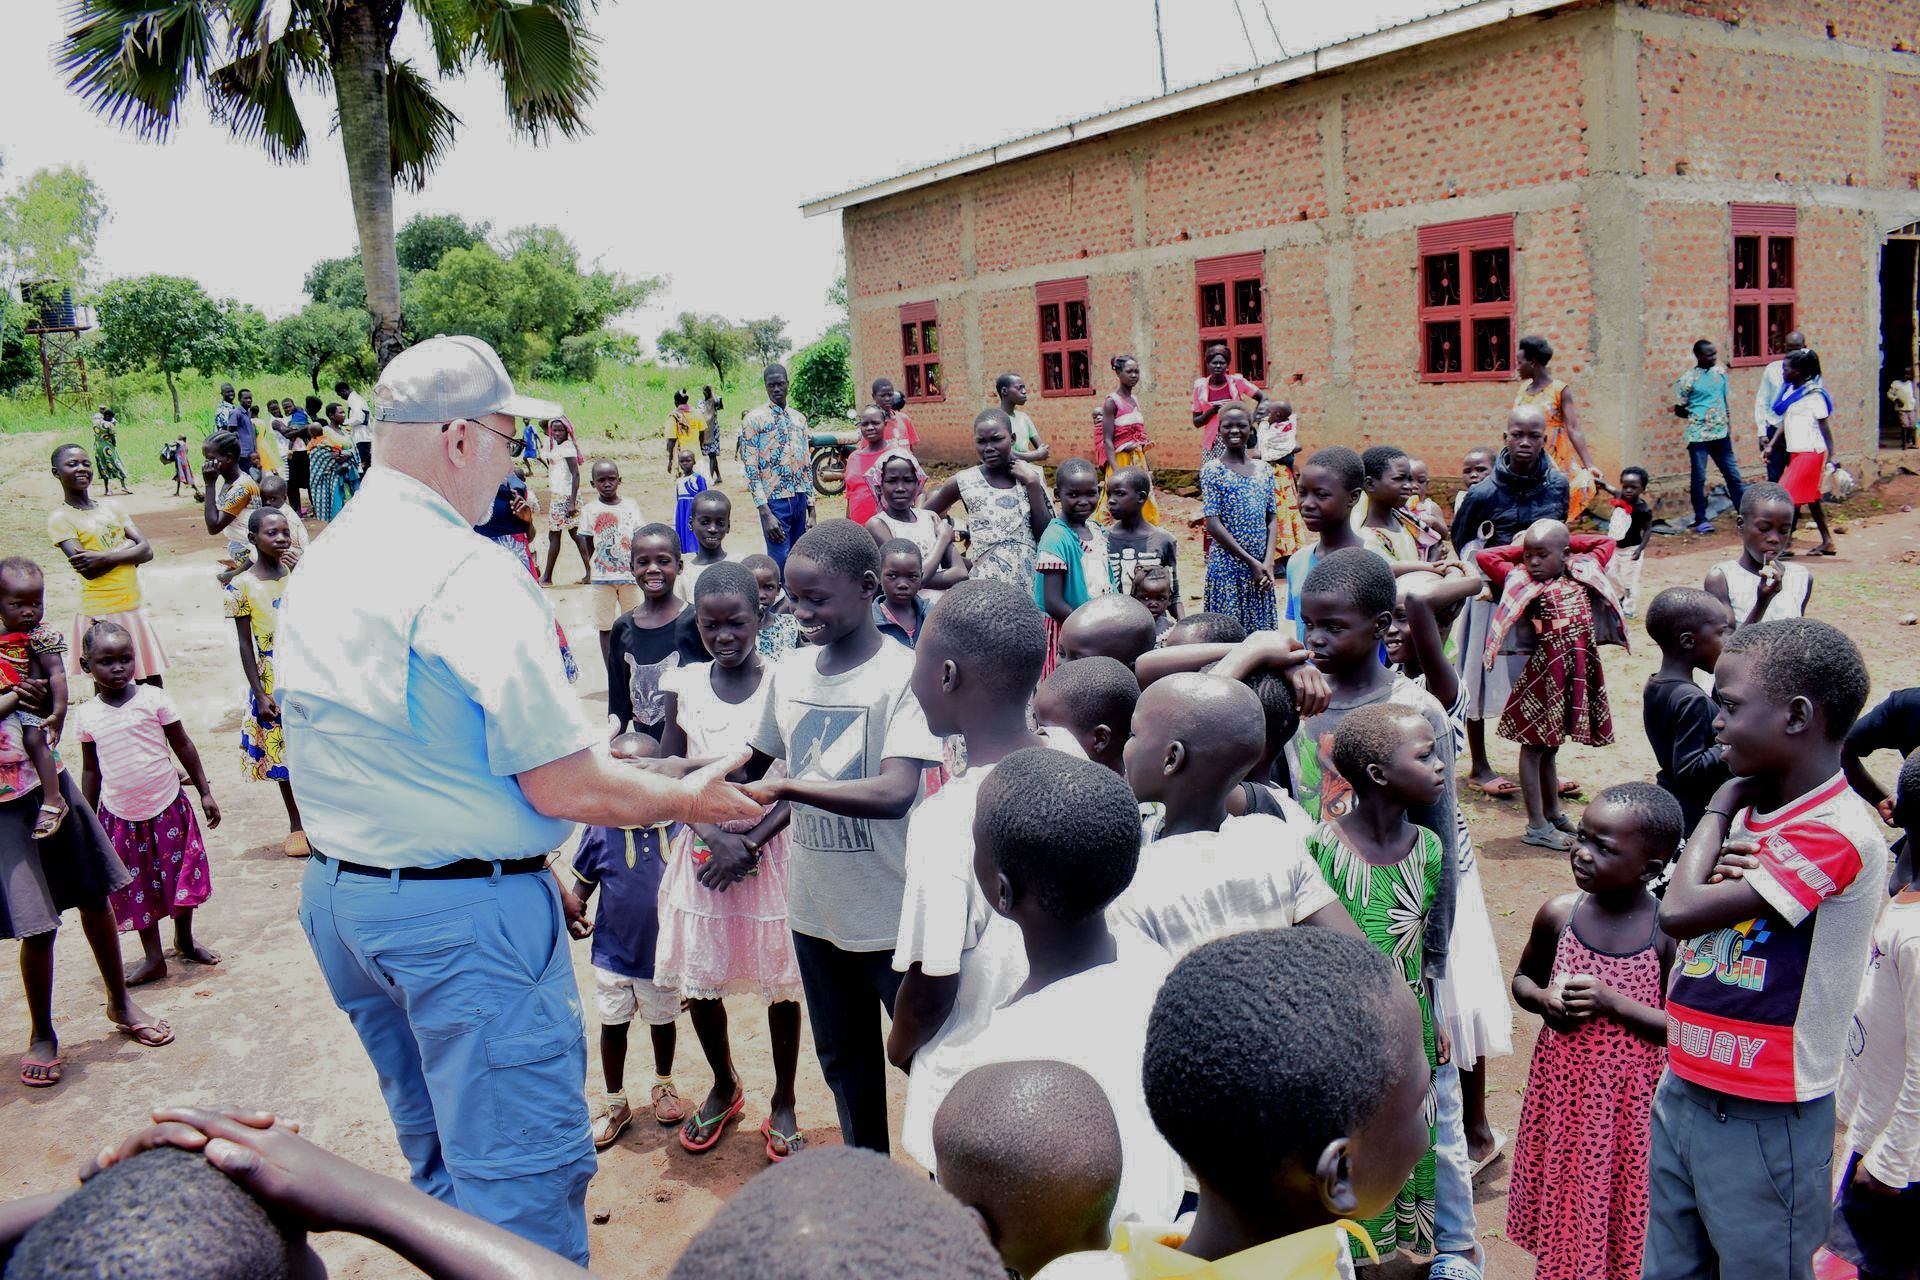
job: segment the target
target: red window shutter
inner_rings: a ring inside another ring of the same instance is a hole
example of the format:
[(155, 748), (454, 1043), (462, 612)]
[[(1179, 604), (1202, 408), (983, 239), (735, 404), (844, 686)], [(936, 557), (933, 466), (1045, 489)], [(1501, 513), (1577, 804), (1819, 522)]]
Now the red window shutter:
[(899, 311), (904, 386), (900, 388), (908, 402), (943, 401), (944, 394), (939, 351), (937, 301), (927, 300), (901, 305)]
[(1784, 354), (1785, 335), (1797, 326), (1797, 207), (1791, 205), (1736, 203), (1729, 205), (1729, 349), (1727, 362), (1730, 367), (1756, 367)]
[(1424, 382), (1503, 380), (1513, 377), (1516, 303), (1513, 275), (1516, 252), (1514, 215), (1502, 214), (1418, 228), (1415, 274), (1416, 306), (1420, 335), (1419, 377)]
[(1511, 213), (1419, 228), (1418, 233), (1418, 251), (1423, 255), (1470, 247), (1511, 243), (1514, 236), (1515, 217)]
[(1789, 205), (1735, 203), (1729, 206), (1732, 231), (1733, 235), (1794, 235), (1797, 231), (1797, 207)]
[(1198, 260), (1195, 265), (1197, 283), (1206, 283), (1233, 280), (1238, 278), (1259, 277), (1263, 275), (1263, 254), (1260, 250), (1246, 253)]
[(1091, 358), (1091, 331), (1088, 282), (1085, 277), (1040, 282), (1034, 287), (1038, 322), (1040, 373), (1040, 390), (1042, 397), (1087, 396), (1094, 394)]

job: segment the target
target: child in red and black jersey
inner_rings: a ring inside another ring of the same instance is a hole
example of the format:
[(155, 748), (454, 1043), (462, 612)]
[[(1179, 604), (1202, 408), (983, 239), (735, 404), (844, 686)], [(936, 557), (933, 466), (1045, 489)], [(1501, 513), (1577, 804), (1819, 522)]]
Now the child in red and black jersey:
[(1789, 619), (1746, 627), (1727, 642), (1716, 669), (1717, 735), (1733, 778), (1714, 796), (1682, 855), (1661, 911), (1661, 927), (1680, 942), (1668, 992), (1668, 1070), (1655, 1099), (1645, 1280), (1698, 1275), (1805, 1277), (1827, 1229), (1836, 1088), (1884, 880), (1888, 855), (1874, 811), (1850, 790), (1841, 769), (1841, 744), (1867, 697), (1868, 679), (1860, 653), (1840, 630), (1810, 619)]

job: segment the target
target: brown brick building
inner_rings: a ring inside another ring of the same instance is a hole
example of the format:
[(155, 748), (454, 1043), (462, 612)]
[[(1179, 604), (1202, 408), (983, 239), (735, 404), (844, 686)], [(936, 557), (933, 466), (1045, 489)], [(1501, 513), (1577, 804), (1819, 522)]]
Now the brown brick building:
[(1732, 366), (1736, 446), (1750, 475), (1756, 459), (1749, 410), (1762, 366), (1789, 326), (1804, 329), (1823, 358), (1841, 455), (1859, 465), (1878, 444), (1887, 371), (1912, 360), (1920, 191), (1920, 5), (1910, 0), (1485, 0), (807, 204), (808, 215), (842, 212), (856, 378), (890, 374), (908, 395), (933, 457), (971, 458), (971, 420), (1004, 369), (1027, 377), (1033, 416), (1059, 458), (1085, 452), (1114, 353), (1137, 355), (1145, 372), (1140, 396), (1161, 466), (1198, 464), (1188, 406), (1204, 340), (1227, 339), (1239, 370), (1298, 408), (1305, 444), (1394, 442), (1428, 456), (1436, 476), (1453, 475), (1460, 450), (1494, 436), (1513, 395), (1513, 342), (1537, 332), (1556, 346), (1555, 373), (1574, 385), (1595, 459), (1610, 471), (1631, 460), (1670, 476), (1686, 468), (1669, 392), (1696, 338), (1712, 338)]

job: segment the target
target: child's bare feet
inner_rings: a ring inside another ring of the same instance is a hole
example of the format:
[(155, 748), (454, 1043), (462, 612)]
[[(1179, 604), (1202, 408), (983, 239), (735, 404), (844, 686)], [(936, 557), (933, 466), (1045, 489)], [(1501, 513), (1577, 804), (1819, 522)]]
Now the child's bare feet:
[(61, 1079), (63, 1072), (63, 1065), (58, 1052), (57, 1038), (51, 1037), (33, 1040), (21, 1061), (20, 1074), (21, 1083), (28, 1088), (50, 1087)]
[(149, 955), (138, 965), (126, 973), (125, 980), (127, 987), (144, 985), (165, 977), (168, 971), (164, 958), (160, 956)]
[(219, 964), (221, 959), (220, 955), (201, 944), (189, 935), (185, 936), (176, 934), (175, 944), (178, 955), (187, 962), (210, 966)]
[(107, 1010), (110, 1023), (117, 1029), (145, 1047), (160, 1047), (172, 1042), (174, 1038), (173, 1030), (167, 1022), (152, 1017), (129, 996), (119, 1002), (109, 998)]

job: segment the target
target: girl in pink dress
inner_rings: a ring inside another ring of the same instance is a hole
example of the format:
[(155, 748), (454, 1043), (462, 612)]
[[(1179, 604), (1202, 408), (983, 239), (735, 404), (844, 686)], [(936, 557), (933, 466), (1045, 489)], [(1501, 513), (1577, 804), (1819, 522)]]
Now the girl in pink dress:
[(1571, 859), (1577, 892), (1550, 899), (1539, 911), (1512, 985), (1517, 1003), (1546, 1021), (1534, 1048), (1512, 1160), (1507, 1235), (1537, 1258), (1536, 1280), (1639, 1280), (1646, 1227), (1651, 1114), (1654, 1093), (1667, 1059), (1664, 991), (1676, 944), (1658, 929), (1658, 902), (1648, 888), (1678, 849), (1685, 827), (1677, 800), (1655, 785), (1636, 781), (1607, 788), (1586, 808)]
[[(783, 800), (752, 824), (684, 828), (670, 851), (658, 898), (659, 927), (653, 982), (680, 991), (714, 1076), (712, 1091), (679, 1132), (682, 1147), (698, 1154), (717, 1143), (727, 1124), (745, 1108), (743, 1082), (732, 1064), (723, 996), (753, 994), (767, 1002), (775, 1081), (762, 1131), (768, 1160), (779, 1163), (805, 1144), (795, 1116), (795, 1082), (800, 1036), (800, 975), (787, 917), (788, 840)], [(771, 680), (758, 650), (759, 594), (755, 577), (739, 564), (723, 561), (705, 568), (695, 586), (695, 624), (714, 661), (675, 667), (660, 678), (667, 705), (661, 750), (668, 756), (733, 757), (742, 752), (760, 721)]]

